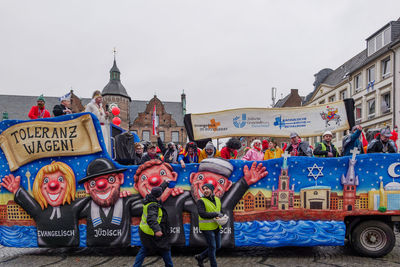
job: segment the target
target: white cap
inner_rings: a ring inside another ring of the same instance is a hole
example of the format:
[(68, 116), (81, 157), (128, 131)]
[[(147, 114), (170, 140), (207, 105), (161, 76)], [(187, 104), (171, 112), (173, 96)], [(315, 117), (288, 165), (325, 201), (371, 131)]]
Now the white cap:
[(325, 135), (329, 135), (333, 136), (332, 132), (330, 131), (325, 131), (323, 135), (321, 136), (324, 137)]

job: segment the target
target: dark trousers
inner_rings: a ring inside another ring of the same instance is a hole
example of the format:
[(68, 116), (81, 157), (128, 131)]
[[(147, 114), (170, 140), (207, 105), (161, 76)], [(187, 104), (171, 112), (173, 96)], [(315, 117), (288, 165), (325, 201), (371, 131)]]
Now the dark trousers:
[(203, 260), (208, 257), (209, 258), (211, 267), (217, 267), (216, 256), (216, 251), (221, 248), (221, 238), (220, 229), (218, 228), (215, 230), (202, 230), (202, 232), (205, 237), (207, 242), (208, 248), (205, 250), (200, 254), (200, 258)]
[[(136, 256), (135, 262), (133, 266), (134, 267), (141, 267), (146, 256), (148, 252), (148, 248), (147, 250), (143, 245)], [(166, 267), (173, 267), (173, 264), (170, 250), (158, 250), (157, 252), (160, 254), (164, 261)]]

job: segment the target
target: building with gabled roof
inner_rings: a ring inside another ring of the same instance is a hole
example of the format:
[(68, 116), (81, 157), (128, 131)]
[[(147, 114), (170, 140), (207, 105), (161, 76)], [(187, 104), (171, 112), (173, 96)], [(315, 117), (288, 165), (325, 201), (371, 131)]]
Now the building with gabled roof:
[[(355, 101), (355, 114), (356, 124), (360, 124), (364, 129), (365, 132), (372, 131), (385, 127), (392, 127), (400, 123), (399, 103), (394, 102), (400, 98), (400, 75), (398, 70), (400, 69), (400, 19), (386, 24), (366, 39), (366, 48), (345, 62), (340, 66), (334, 70), (327, 68), (321, 70), (315, 76), (314, 89), (306, 98), (306, 105), (328, 104), (328, 103), (347, 98), (353, 98)], [(336, 132), (333, 137), (333, 141), (337, 148), (341, 148), (341, 141), (346, 132)], [(313, 146), (322, 139), (321, 137), (313, 137), (308, 140)]]

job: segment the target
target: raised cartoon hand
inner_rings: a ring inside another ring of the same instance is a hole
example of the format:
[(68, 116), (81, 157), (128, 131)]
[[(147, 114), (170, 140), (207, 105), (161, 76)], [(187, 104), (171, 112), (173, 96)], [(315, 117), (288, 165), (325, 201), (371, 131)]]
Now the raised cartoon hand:
[(124, 190), (120, 192), (120, 198), (128, 197), (129, 196), (133, 194), (129, 191), (125, 190)]
[(266, 171), (266, 167), (263, 166), (262, 163), (256, 164), (258, 163), (254, 162), (253, 163), (250, 170), (246, 164), (243, 170), (244, 174), (244, 178), (249, 186), (257, 182), (261, 179), (268, 175), (268, 171)]
[(16, 193), (20, 186), (20, 176), (14, 177), (13, 173), (8, 175), (6, 175), (2, 180), (1, 185), (4, 187), (9, 191), (14, 194)]
[(184, 190), (182, 188), (178, 187), (177, 188), (173, 188), (171, 189), (172, 193), (171, 191), (172, 196), (177, 196), (184, 193)]

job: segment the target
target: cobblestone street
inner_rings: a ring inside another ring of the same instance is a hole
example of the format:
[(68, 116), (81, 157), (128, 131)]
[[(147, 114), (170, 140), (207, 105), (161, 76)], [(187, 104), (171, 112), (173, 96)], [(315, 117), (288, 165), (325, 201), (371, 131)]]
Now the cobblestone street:
[[(303, 266), (358, 266), (362, 267), (373, 266), (400, 266), (400, 236), (397, 232), (397, 244), (391, 253), (384, 257), (380, 258), (371, 258), (356, 256), (348, 246), (340, 247), (295, 247), (273, 248), (237, 248), (233, 250), (224, 249), (219, 252), (217, 259), (219, 266), (228, 266), (232, 267), (237, 266)], [(121, 249), (91, 249), (87, 248), (75, 249), (19, 248), (0, 247), (0, 266), (67, 266), (65, 267), (77, 266), (81, 267), (88, 266), (111, 266), (115, 267), (124, 266), (132, 266), (134, 261), (134, 256), (137, 252), (137, 248)], [(196, 262), (193, 257), (199, 250), (185, 248), (184, 250), (175, 248), (172, 252), (174, 264), (176, 266), (196, 266)], [(162, 259), (156, 256), (146, 258), (143, 266), (164, 266)], [(209, 266), (207, 261), (205, 266)]]

